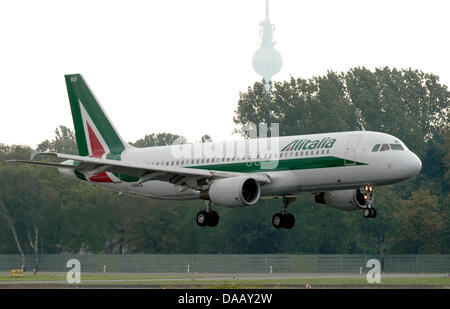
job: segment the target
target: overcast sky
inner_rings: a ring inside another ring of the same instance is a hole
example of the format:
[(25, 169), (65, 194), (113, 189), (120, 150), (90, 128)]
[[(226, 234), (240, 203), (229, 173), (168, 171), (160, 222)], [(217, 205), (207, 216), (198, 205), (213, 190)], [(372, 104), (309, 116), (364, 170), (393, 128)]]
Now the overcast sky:
[[(259, 23), (265, 16), (265, 0), (212, 0), (108, 1), (82, 0), (72, 1), (55, 0), (25, 1), (0, 1), (0, 143), (13, 144), (24, 144), (34, 147), (43, 140), (53, 138), (55, 128), (59, 125), (73, 126), (63, 74), (82, 73), (123, 138), (128, 141), (134, 141), (151, 133), (169, 132), (186, 136), (190, 142), (199, 141), (202, 135), (208, 134), (216, 141), (233, 139), (233, 118), (240, 92), (261, 79), (253, 70), (250, 59), (259, 45)], [(305, 78), (325, 74), (327, 70), (344, 71), (356, 66), (364, 66), (372, 69), (385, 66), (417, 69), (440, 76), (443, 84), (450, 85), (450, 1), (427, 1), (295, 0), (270, 0), (270, 19), (276, 26), (275, 34), (276, 46), (283, 58), (283, 68), (273, 79), (279, 82), (292, 76)]]

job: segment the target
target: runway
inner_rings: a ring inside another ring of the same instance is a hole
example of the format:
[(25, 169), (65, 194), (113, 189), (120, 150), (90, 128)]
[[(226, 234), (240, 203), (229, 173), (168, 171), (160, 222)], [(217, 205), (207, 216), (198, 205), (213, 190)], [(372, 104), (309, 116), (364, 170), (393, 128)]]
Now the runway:
[(10, 278), (8, 273), (0, 273), (0, 289), (21, 288), (36, 288), (40, 289), (69, 288), (93, 289), (98, 288), (120, 288), (124, 289), (131, 288), (137, 289), (142, 288), (236, 288), (292, 288), (305, 288), (309, 286), (313, 288), (442, 288), (446, 289), (450, 288), (450, 278), (448, 274), (413, 274), (409, 273), (399, 274), (381, 274), (381, 284), (368, 284), (365, 274), (331, 273), (279, 273), (275, 274), (257, 273), (236, 274), (222, 273), (207, 274), (189, 273), (181, 273), (177, 274), (171, 273), (152, 274), (122, 273), (82, 273), (80, 284), (71, 284), (66, 281), (66, 273), (40, 273), (35, 276), (27, 274), (21, 278)]

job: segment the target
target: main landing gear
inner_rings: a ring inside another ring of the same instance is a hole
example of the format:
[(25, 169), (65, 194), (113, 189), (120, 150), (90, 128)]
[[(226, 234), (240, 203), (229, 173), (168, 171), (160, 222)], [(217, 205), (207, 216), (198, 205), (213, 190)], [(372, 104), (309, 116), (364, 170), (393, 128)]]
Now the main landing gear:
[(208, 226), (213, 227), (217, 226), (219, 222), (219, 217), (218, 213), (212, 210), (211, 207), (211, 201), (206, 201), (206, 210), (203, 210), (198, 213), (196, 219), (198, 225), (202, 227)]
[(286, 229), (291, 229), (295, 224), (295, 217), (291, 214), (287, 212), (287, 208), (289, 204), (295, 201), (297, 199), (294, 197), (285, 197), (287, 196), (283, 197), (283, 208), (281, 212), (282, 213), (277, 213), (273, 216), (272, 221), (273, 226), (277, 229), (285, 228)]
[(377, 213), (376, 212), (375, 208), (364, 208), (362, 212), (363, 216), (366, 218), (375, 218)]

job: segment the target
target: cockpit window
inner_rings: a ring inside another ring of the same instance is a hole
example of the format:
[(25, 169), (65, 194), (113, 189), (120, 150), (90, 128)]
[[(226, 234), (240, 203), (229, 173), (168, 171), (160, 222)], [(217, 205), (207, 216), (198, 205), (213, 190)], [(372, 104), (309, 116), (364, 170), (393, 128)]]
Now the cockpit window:
[(379, 150), (380, 146), (380, 144), (377, 144), (373, 147), (372, 152), (377, 152)]
[(399, 144), (390, 144), (390, 148), (393, 150), (404, 150), (403, 146)]
[(390, 150), (389, 144), (382, 144), (380, 150), (381, 151), (385, 151)]

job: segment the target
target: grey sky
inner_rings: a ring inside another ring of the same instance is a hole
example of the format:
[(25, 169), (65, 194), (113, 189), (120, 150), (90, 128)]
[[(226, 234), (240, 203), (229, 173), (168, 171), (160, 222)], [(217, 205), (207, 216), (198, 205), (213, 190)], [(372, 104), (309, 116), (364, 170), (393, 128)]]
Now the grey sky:
[[(265, 0), (226, 0), (103, 1), (20, 0), (0, 2), (0, 104), (1, 108), (0, 143), (22, 143), (34, 147), (43, 140), (53, 138), (55, 128), (61, 124), (73, 127), (63, 75), (69, 73), (82, 73), (124, 139), (131, 142), (150, 133), (169, 132), (186, 136), (189, 141), (198, 141), (203, 134), (209, 134), (216, 141), (237, 138), (231, 134), (234, 127), (232, 120), (240, 92), (261, 78), (252, 69), (251, 58), (259, 43), (259, 22), (265, 18)], [(270, 0), (270, 21), (276, 25), (275, 35), (276, 47), (283, 56), (283, 69), (272, 79), (279, 82), (292, 76), (305, 78), (324, 74), (328, 70), (345, 71), (354, 66), (412, 68), (439, 75), (443, 84), (450, 85), (449, 1), (378, 1), (322, 0), (308, 1)]]

